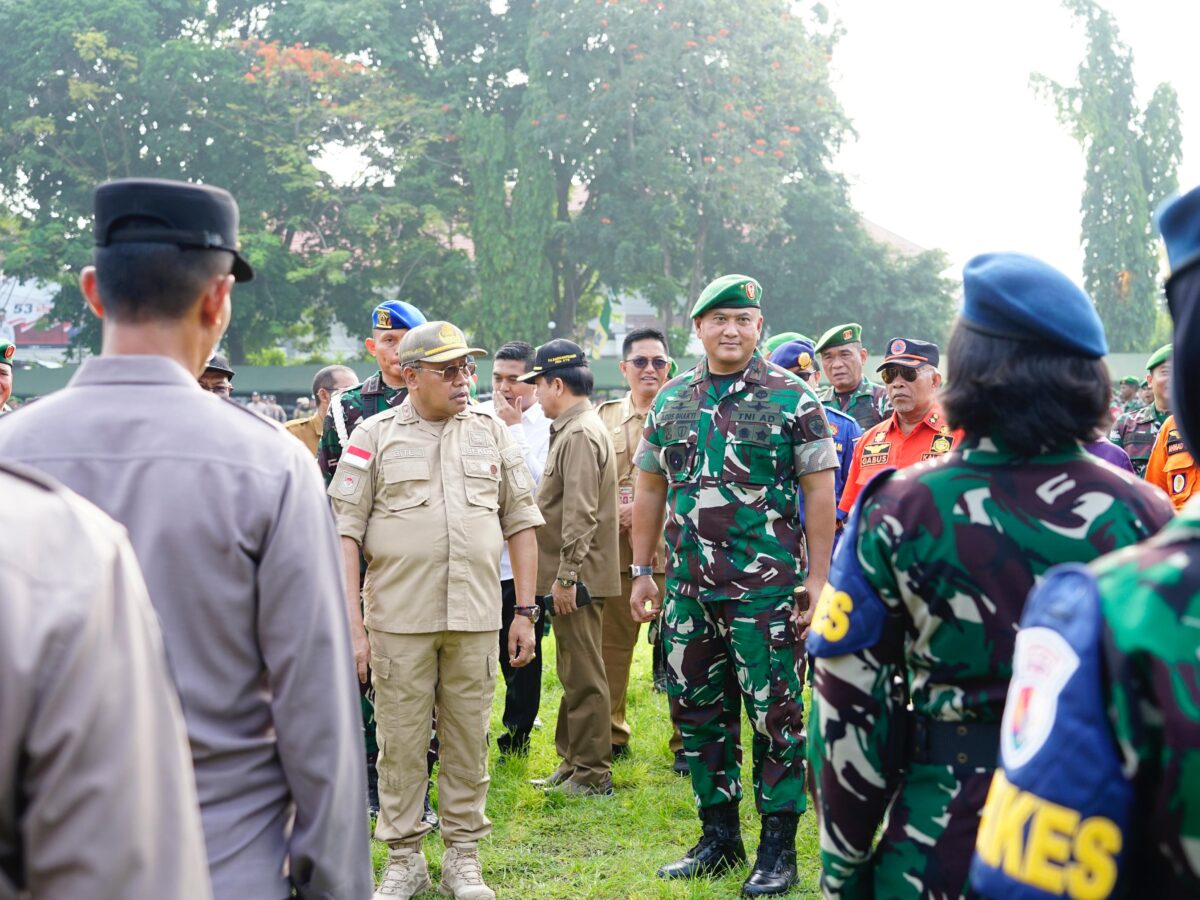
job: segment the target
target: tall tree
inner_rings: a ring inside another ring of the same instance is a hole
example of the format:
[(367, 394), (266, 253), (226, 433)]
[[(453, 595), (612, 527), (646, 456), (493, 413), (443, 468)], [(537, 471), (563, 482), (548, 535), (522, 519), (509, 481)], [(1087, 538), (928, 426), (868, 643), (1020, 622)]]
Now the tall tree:
[(1095, 300), (1114, 352), (1146, 350), (1153, 336), (1160, 294), (1157, 243), (1150, 218), (1157, 204), (1176, 189), (1182, 143), (1177, 95), (1169, 84), (1158, 85), (1145, 109), (1138, 108), (1131, 49), (1122, 42), (1115, 18), (1093, 0), (1064, 0), (1063, 5), (1083, 23), (1087, 34), (1087, 52), (1074, 85), (1062, 85), (1038, 74), (1033, 77), (1034, 86), (1054, 100), (1059, 118), (1084, 149), (1086, 161), (1085, 185), (1081, 204), (1085, 286)]

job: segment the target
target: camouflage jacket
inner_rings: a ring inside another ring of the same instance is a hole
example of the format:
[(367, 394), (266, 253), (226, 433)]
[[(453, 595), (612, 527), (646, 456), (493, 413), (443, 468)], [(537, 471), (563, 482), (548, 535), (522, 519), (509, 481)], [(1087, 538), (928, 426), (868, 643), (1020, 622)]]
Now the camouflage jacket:
[(869, 382), (865, 376), (857, 389), (847, 394), (836, 393), (831, 383), (821, 386), (818, 396), (823, 404), (851, 416), (857, 421), (864, 431), (884, 420), (891, 412), (891, 407), (887, 397), (886, 390), (882, 385)]
[(336, 394), (332, 397), (318, 448), (317, 459), (326, 487), (331, 483), (346, 442), (357, 424), (362, 420), (399, 404), (407, 394), (407, 388), (392, 388), (383, 381), (381, 372), (376, 372), (363, 382)]
[(1142, 545), (1105, 558), (1094, 565), (1106, 629), (1102, 637), (1108, 670), (1105, 685), (1112, 728), (1136, 793), (1131, 851), (1124, 858), (1134, 871), (1127, 873), (1125, 884), (1152, 888), (1159, 897), (1200, 897), (1200, 745), (1200, 582), (1200, 506), (1192, 502), (1159, 536)]
[[(893, 690), (894, 676), (903, 676), (915, 715), (933, 720), (999, 722), (1006, 698), (1018, 624), (1028, 592), (1053, 564), (1087, 561), (1154, 535), (1173, 516), (1168, 501), (1159, 491), (1087, 454), (1081, 447), (1024, 461), (987, 440), (968, 443), (937, 461), (916, 464), (868, 487), (858, 508), (854, 552), (844, 545), (815, 611), (808, 649), (815, 654), (809, 757), (819, 811), (823, 885), (829, 893), (859, 894), (871, 877), (872, 845), (893, 796), (906, 812), (893, 814), (909, 847), (889, 847), (892, 865), (906, 865), (905, 880), (919, 882), (952, 857), (962, 866), (960, 883), (947, 888), (954, 893), (963, 890), (976, 828), (959, 817), (977, 817), (990, 771), (961, 798), (951, 769), (941, 768), (950, 784), (933, 784), (934, 775), (899, 774), (907, 760), (899, 730), (905, 726), (905, 692)], [(922, 779), (932, 795), (915, 800), (905, 792), (922, 790)], [(863, 631), (873, 619), (884, 624), (875, 633)], [(950, 845), (966, 834), (965, 846)]]
[(1135, 411), (1121, 415), (1114, 424), (1109, 435), (1109, 440), (1126, 451), (1138, 476), (1143, 476), (1159, 430), (1169, 414), (1158, 410), (1156, 405), (1152, 404)]
[(809, 388), (756, 353), (743, 371), (722, 391), (712, 380), (705, 361), (664, 385), (648, 415), (635, 462), (642, 470), (665, 477), (668, 483), (666, 540), (668, 548), (667, 589), (700, 600), (739, 600), (790, 594), (807, 568), (804, 538), (798, 518), (796, 499), (800, 477), (839, 466), (825, 413)]

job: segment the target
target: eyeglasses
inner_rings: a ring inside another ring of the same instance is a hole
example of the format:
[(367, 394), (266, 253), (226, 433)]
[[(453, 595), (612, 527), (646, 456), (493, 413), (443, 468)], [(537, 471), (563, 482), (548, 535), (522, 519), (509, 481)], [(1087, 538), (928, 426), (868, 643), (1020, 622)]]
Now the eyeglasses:
[(899, 376), (906, 382), (911, 383), (916, 380), (923, 366), (916, 368), (892, 365), (882, 369), (880, 375), (881, 379), (885, 385), (889, 385)]
[(228, 383), (219, 383), (211, 385), (200, 383), (200, 387), (204, 390), (221, 396), (230, 397), (232, 393), (232, 386)]
[(666, 358), (660, 357), (649, 358), (642, 356), (637, 356), (624, 360), (640, 370), (646, 368), (647, 365), (652, 365), (655, 370), (662, 371), (668, 368), (671, 363)]
[(441, 369), (417, 365), (414, 368), (441, 374), (443, 381), (447, 383), (454, 383), (461, 375), (468, 380), (476, 374), (477, 368), (475, 362), (468, 362), (461, 365), (451, 365)]

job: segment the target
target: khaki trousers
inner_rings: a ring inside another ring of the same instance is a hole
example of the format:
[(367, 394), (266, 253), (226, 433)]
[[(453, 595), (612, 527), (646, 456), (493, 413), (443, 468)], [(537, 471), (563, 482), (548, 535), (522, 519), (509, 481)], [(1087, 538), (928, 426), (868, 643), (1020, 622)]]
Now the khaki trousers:
[[(631, 665), (641, 625), (633, 620), (629, 604), (632, 588), (632, 578), (627, 574), (621, 573), (622, 594), (620, 599), (612, 598), (605, 606), (603, 621), (602, 657), (610, 695), (611, 745), (621, 746), (628, 745), (631, 730), (626, 720), (626, 701)], [(669, 746), (672, 752), (682, 748), (682, 740), (677, 727), (673, 725), (673, 731)], [(665, 575), (655, 574), (653, 578), (659, 590), (659, 596), (665, 598)]]
[(580, 784), (597, 785), (611, 770), (610, 703), (601, 650), (605, 599), (595, 597), (592, 602), (569, 615), (554, 617), (552, 630), (556, 643), (556, 669), (563, 688), (556, 729), (556, 749), (562, 760), (558, 770)]
[(374, 836), (394, 849), (416, 847), (431, 827), (421, 820), (427, 775), (426, 757), (431, 735), (431, 715), (436, 704), (440, 754), (438, 803), (443, 841), (447, 844), (476, 842), (491, 832), (491, 823), (484, 813), (489, 780), (487, 735), (498, 667), (497, 631), (475, 632), (448, 631), (425, 634), (397, 634), (374, 631), (370, 633), (372, 670), (379, 751), (378, 763), (380, 809)]

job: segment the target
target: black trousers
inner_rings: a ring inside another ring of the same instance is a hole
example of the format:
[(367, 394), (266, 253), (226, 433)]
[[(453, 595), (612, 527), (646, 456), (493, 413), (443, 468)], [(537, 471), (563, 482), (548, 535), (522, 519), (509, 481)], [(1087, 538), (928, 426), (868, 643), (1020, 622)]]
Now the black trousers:
[(509, 579), (501, 581), (502, 601), (502, 625), (499, 635), (500, 664), (506, 688), (505, 702), (502, 720), (507, 733), (498, 739), (501, 750), (527, 747), (540, 706), (542, 663), (541, 645), (544, 628), (542, 620), (534, 625), (536, 653), (532, 661), (524, 667), (514, 668), (511, 664), (508, 649), (509, 629), (514, 617), (514, 608), (516, 604), (514, 580)]

